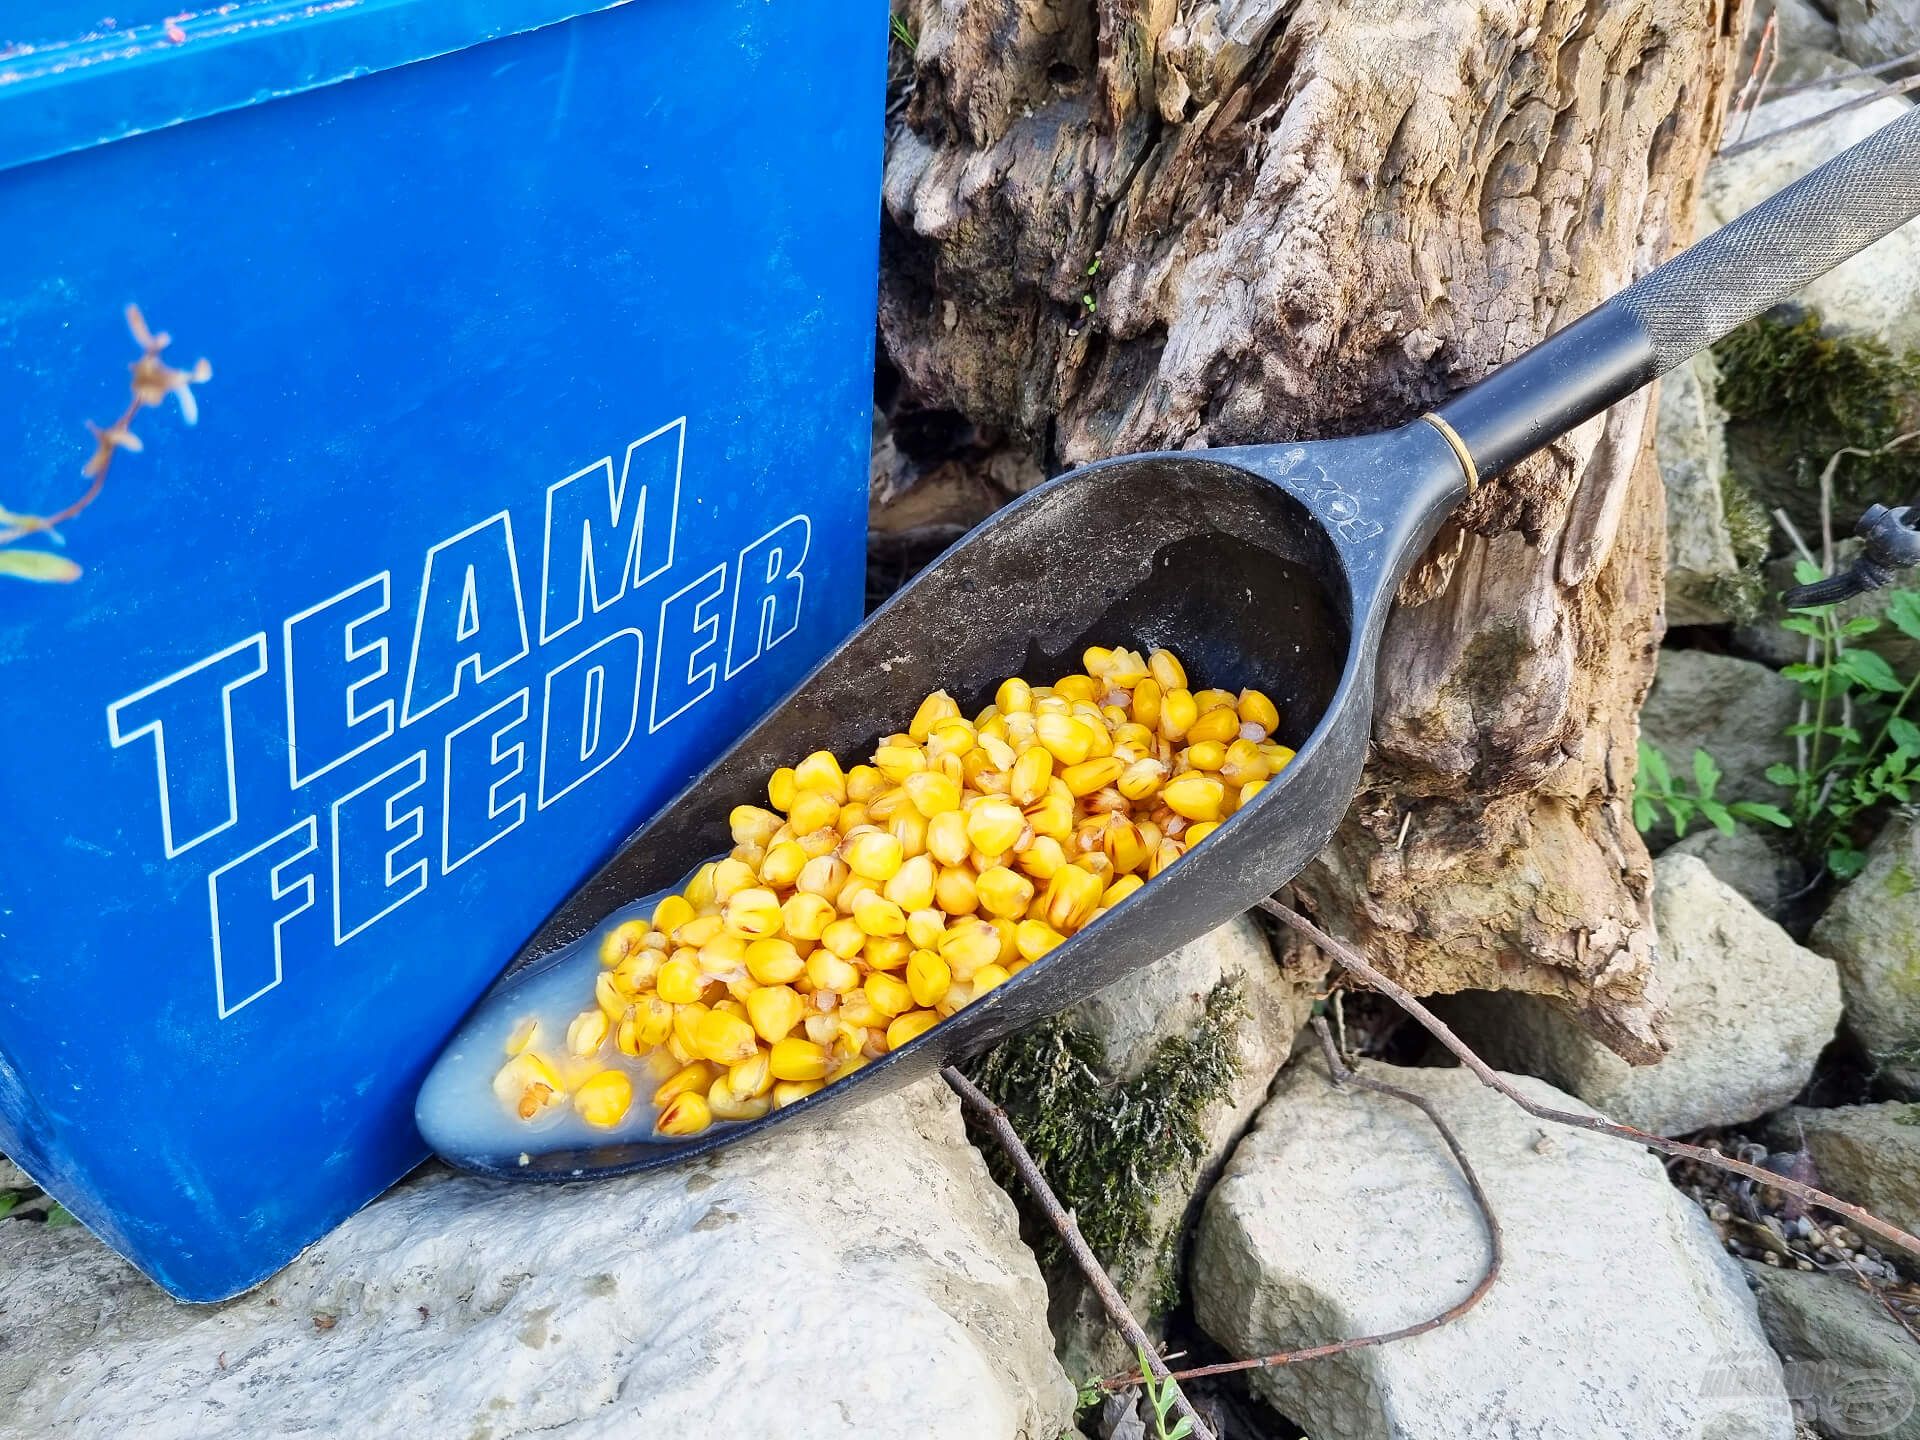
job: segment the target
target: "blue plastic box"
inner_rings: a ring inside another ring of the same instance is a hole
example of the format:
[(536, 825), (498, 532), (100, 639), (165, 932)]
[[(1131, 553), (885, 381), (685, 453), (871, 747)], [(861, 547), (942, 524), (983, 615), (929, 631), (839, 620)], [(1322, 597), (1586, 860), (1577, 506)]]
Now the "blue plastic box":
[[(335, 0), (326, 6), (249, 0), (194, 14), (147, 0), (42, 0), (0, 15), (0, 896), (0, 1148), (172, 1294), (211, 1301), (260, 1281), (422, 1158), (410, 1111), (420, 1077), (457, 1020), (570, 888), (858, 620), (862, 587), (886, 7), (805, 0)], [(156, 334), (144, 352), (124, 313), (133, 302)]]

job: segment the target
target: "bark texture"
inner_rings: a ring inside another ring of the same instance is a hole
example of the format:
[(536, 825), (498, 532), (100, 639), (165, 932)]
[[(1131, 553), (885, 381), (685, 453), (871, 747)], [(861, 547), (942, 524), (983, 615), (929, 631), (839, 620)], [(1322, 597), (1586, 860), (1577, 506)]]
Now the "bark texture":
[[(1051, 471), (1123, 451), (1345, 434), (1403, 422), (1573, 318), (1689, 240), (1695, 190), (1726, 102), (1745, 0), (1013, 0), (909, 0), (904, 15), (918, 37), (889, 140), (881, 323), (886, 349), (914, 398), (1010, 436)], [(1637, 718), (1661, 633), (1662, 503), (1644, 394), (1479, 493), (1413, 578), (1388, 635), (1368, 782), (1334, 845), (1298, 884), (1305, 901), (1415, 990), (1520, 989), (1561, 996), (1619, 1053), (1642, 1062), (1660, 1054), (1663, 997), (1652, 962), (1648, 859), (1627, 812)]]

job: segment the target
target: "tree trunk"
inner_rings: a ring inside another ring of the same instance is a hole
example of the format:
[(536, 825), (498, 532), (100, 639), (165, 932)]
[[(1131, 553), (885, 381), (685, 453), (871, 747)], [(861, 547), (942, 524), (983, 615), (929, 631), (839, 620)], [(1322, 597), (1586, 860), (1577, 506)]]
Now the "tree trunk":
[[(1431, 0), (909, 0), (904, 15), (918, 37), (889, 143), (881, 323), (887, 351), (914, 397), (1015, 437), (1049, 472), (1122, 451), (1336, 435), (1399, 424), (1572, 319), (1689, 240), (1695, 191), (1726, 103), (1746, 0)], [(1652, 965), (1648, 858), (1629, 815), (1637, 718), (1661, 634), (1663, 492), (1651, 461), (1652, 406), (1643, 392), (1477, 495), (1409, 583), (1387, 636), (1368, 779), (1338, 838), (1298, 884), (1301, 899), (1417, 992), (1515, 988), (1562, 997), (1624, 1057), (1647, 1062), (1660, 1054), (1663, 995)]]

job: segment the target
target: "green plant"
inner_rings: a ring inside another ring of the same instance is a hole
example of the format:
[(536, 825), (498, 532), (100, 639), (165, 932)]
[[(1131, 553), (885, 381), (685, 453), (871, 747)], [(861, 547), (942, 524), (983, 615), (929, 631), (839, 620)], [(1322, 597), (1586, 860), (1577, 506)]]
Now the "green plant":
[(897, 15), (891, 15), (890, 20), (890, 29), (893, 36), (910, 52), (917, 50), (917, 38), (904, 19)]
[(1776, 806), (1752, 801), (1722, 802), (1716, 794), (1722, 771), (1706, 750), (1695, 748), (1692, 759), (1692, 789), (1674, 777), (1664, 753), (1642, 740), (1639, 744), (1639, 772), (1632, 809), (1636, 827), (1644, 832), (1653, 828), (1664, 811), (1678, 837), (1684, 837), (1695, 816), (1705, 819), (1725, 834), (1733, 834), (1739, 820), (1758, 821), (1787, 829), (1794, 822)]
[(1143, 1387), (1148, 1398), (1153, 1417), (1154, 1429), (1154, 1440), (1182, 1440), (1192, 1432), (1190, 1417), (1182, 1416), (1169, 1428), (1168, 1418), (1178, 1394), (1177, 1383), (1170, 1379), (1160, 1380), (1153, 1375), (1145, 1350), (1138, 1350), (1138, 1355)]
[[(1869, 814), (1891, 803), (1909, 804), (1920, 779), (1920, 728), (1905, 714), (1920, 683), (1920, 673), (1904, 683), (1886, 660), (1872, 651), (1849, 648), (1846, 642), (1879, 631), (1882, 621), (1868, 615), (1843, 620), (1828, 606), (1795, 610), (1781, 621), (1783, 627), (1812, 641), (1812, 659), (1781, 671), (1801, 685), (1809, 718), (1786, 731), (1800, 743), (1794, 764), (1777, 763), (1766, 772), (1769, 779), (1791, 791), (1790, 810), (1804, 848), (1842, 880), (1858, 873), (1866, 861), (1859, 844)], [(1888, 593), (1887, 621), (1904, 635), (1920, 641), (1920, 592), (1895, 590)], [(1809, 561), (1796, 566), (1796, 579), (1803, 584), (1821, 578), (1821, 570)]]

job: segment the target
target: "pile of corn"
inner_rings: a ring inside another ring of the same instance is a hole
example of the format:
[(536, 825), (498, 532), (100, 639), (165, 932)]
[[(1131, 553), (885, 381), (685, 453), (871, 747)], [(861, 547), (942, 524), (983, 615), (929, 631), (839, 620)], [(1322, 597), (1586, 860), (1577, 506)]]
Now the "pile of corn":
[[(649, 919), (622, 922), (603, 937), (594, 1006), (578, 1014), (565, 1033), (570, 1072), (609, 1052), (647, 1061), (660, 1082), (653, 1095), (659, 1133), (681, 1137), (790, 1104), (904, 1045), (1013, 976), (1129, 896), (1208, 835), (1294, 757), (1271, 737), (1280, 717), (1261, 691), (1193, 690), (1172, 653), (1088, 648), (1083, 670), (1041, 688), (1010, 678), (971, 721), (944, 690), (925, 698), (907, 728), (849, 771), (825, 751), (772, 774), (768, 808), (740, 805), (729, 816), (735, 848), (658, 904)], [(494, 1093), (524, 1120), (566, 1103), (570, 1094), (530, 1022), (512, 1037)], [(630, 1074), (617, 1066), (596, 1069), (571, 1090), (575, 1110), (595, 1126), (619, 1125), (634, 1101)]]

